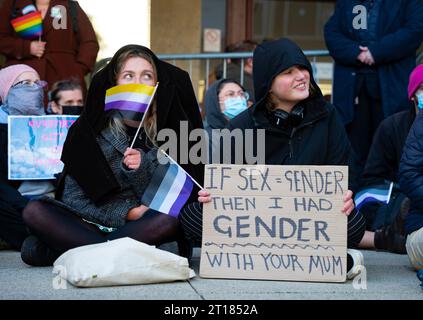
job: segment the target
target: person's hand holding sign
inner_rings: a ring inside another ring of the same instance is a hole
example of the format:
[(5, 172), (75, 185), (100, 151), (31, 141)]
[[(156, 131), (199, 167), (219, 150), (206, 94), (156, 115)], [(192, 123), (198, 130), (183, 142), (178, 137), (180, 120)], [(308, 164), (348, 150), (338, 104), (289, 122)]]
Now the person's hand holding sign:
[(353, 192), (350, 190), (348, 190), (343, 199), (344, 203), (344, 205), (342, 211), (346, 216), (349, 216), (352, 211), (354, 210), (355, 206), (353, 199)]
[(198, 194), (199, 195), (198, 200), (201, 203), (206, 203), (211, 202), (211, 197), (209, 192), (203, 189), (199, 191)]

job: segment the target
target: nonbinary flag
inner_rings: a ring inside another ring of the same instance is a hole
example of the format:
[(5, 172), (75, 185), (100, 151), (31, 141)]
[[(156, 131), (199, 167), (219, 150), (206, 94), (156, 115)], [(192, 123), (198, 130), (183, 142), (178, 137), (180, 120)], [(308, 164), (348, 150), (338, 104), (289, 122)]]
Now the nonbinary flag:
[(357, 211), (365, 204), (371, 202), (383, 202), (387, 204), (389, 203), (392, 191), (393, 185), (393, 181), (388, 185), (380, 185), (367, 188), (357, 193), (354, 199), (355, 204)]
[(155, 93), (157, 86), (151, 86), (143, 84), (126, 84), (113, 87), (106, 91), (105, 104), (105, 111), (112, 111), (112, 117), (131, 120), (142, 121), (143, 117), (150, 105)]
[(22, 38), (29, 40), (33, 39), (38, 38), (42, 35), (42, 20), (41, 13), (38, 11), (32, 12), (23, 16), (11, 20), (11, 23), (16, 33)]
[(144, 193), (141, 200), (142, 203), (150, 208), (163, 213), (168, 214), (174, 217), (178, 216), (182, 208), (186, 203), (190, 196), (195, 182), (180, 165), (173, 161), (165, 165), (159, 164), (154, 173), (151, 181)]

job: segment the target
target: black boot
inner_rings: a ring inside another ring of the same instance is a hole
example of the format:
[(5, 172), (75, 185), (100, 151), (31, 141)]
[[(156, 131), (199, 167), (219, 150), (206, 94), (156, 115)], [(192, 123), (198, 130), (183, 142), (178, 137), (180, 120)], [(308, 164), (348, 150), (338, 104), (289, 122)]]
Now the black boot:
[(375, 235), (374, 240), (376, 249), (380, 250), (384, 250), (395, 253), (402, 254), (406, 254), (406, 246), (405, 248), (406, 241), (406, 237), (397, 232), (392, 224), (388, 226), (383, 228), (379, 230), (375, 231)]
[(40, 241), (37, 237), (31, 235), (25, 239), (22, 245), (21, 250), (21, 257), (24, 262), (29, 265), (34, 266), (52, 266), (54, 262), (60, 255), (60, 253), (54, 250), (50, 249), (47, 245)]

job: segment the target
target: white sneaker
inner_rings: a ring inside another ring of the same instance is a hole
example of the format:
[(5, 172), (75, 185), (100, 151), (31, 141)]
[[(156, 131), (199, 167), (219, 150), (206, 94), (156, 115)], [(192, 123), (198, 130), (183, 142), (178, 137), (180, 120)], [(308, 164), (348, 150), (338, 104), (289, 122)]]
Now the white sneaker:
[(351, 249), (347, 249), (347, 255), (350, 255), (353, 260), (353, 265), (349, 271), (348, 269), (347, 275), (347, 279), (350, 280), (357, 276), (357, 275), (361, 273), (361, 271), (364, 266), (364, 259), (363, 255), (360, 250)]

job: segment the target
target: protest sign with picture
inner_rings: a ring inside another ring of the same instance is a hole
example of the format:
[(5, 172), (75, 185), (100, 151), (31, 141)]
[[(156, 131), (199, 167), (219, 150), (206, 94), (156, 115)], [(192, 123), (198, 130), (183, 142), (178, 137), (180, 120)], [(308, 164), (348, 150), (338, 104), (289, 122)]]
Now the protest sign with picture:
[(203, 231), (200, 270), (200, 277), (211, 278), (260, 279), (275, 280), (337, 282), (346, 281), (347, 218), (342, 212), (343, 198), (348, 189), (348, 167), (340, 166), (286, 166), (264, 165), (253, 166), (239, 165), (207, 165), (205, 175), (205, 189), (211, 193), (212, 201), (203, 206)]
[(11, 180), (30, 180), (53, 179), (55, 174), (60, 173), (63, 168), (63, 163), (60, 161), (63, 145), (70, 127), (76, 120), (78, 116), (56, 115), (48, 116), (9, 116), (8, 125), (8, 178)]

